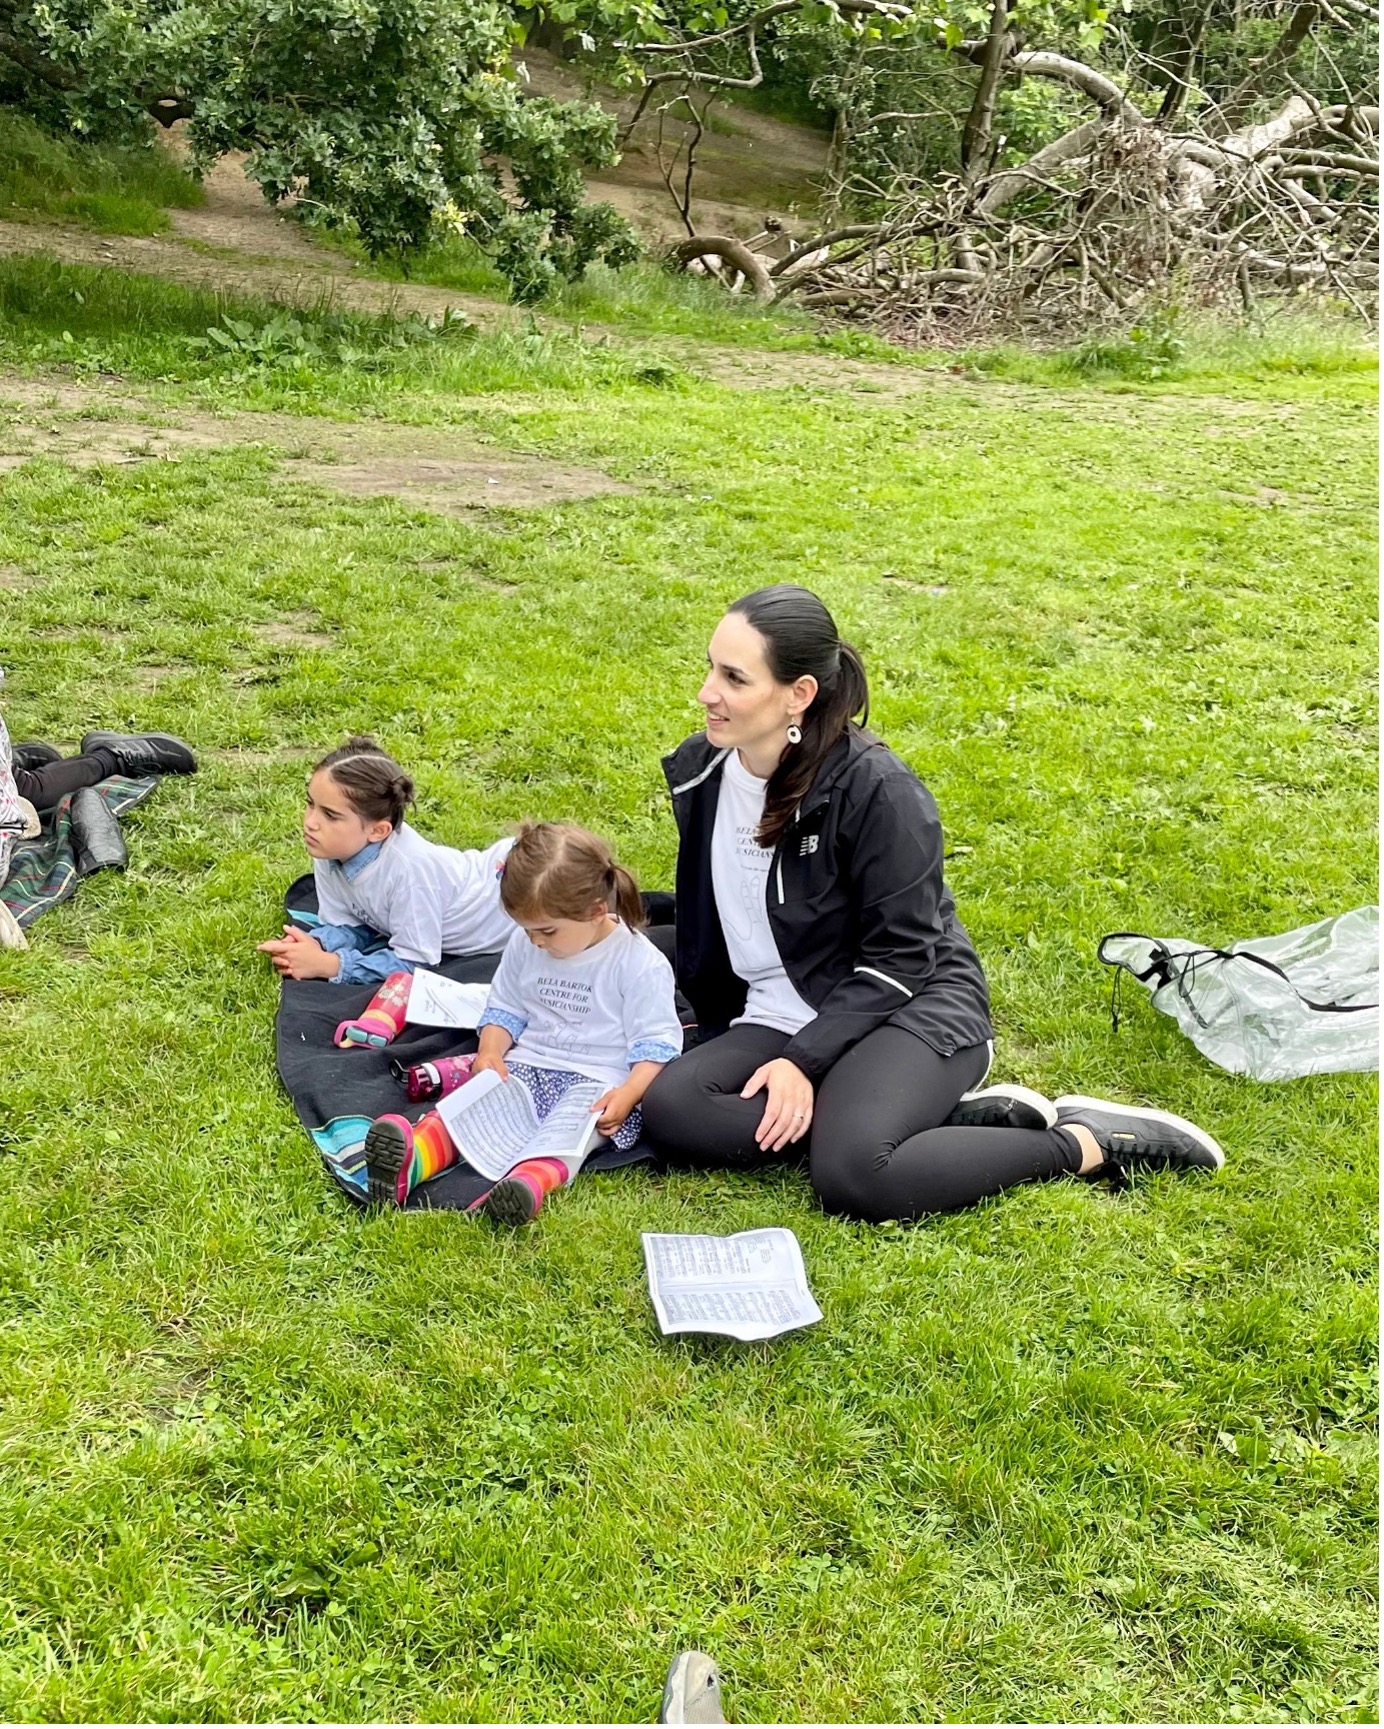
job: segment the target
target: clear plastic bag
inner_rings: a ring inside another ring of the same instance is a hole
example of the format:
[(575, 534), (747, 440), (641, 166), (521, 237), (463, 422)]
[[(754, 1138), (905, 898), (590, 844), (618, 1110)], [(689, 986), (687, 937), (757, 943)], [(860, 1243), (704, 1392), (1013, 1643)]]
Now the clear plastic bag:
[[(1379, 908), (1366, 907), (1273, 937), (1236, 942), (1224, 950), (1176, 938), (1159, 939), (1134, 933), (1112, 933), (1103, 938), (1097, 951), (1102, 962), (1132, 974), (1150, 990), (1155, 1007), (1170, 1015), (1203, 1054), (1225, 1069), (1263, 1081), (1288, 1079), (1318, 1073), (1379, 1069)], [(1122, 972), (1116, 971), (1111, 1013), (1118, 1025), (1118, 987)]]

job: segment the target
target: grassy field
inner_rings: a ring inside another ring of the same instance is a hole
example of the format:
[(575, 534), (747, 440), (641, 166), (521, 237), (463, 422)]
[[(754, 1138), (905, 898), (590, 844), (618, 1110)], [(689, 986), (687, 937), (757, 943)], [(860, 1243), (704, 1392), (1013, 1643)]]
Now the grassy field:
[(72, 222), (104, 232), (148, 236), (168, 230), (167, 206), (195, 206), (203, 201), (202, 187), (163, 150), (152, 144), (142, 146), (98, 145), (59, 138), (18, 114), (0, 112), (0, 220)]
[[(130, 821), (131, 869), (98, 877), (0, 962), (0, 1315), (0, 1714), (16, 1719), (651, 1720), (667, 1659), (687, 1642), (717, 1652), (739, 1720), (1375, 1720), (1375, 1083), (1357, 1075), (1263, 1087), (1213, 1069), (1141, 1002), (1113, 1035), (1095, 941), (1110, 928), (1223, 938), (1275, 931), (1375, 899), (1373, 374), (1354, 351), (1286, 342), (1274, 364), (1183, 354), (1164, 378), (1037, 366), (1027, 382), (900, 367), (897, 395), (783, 376), (756, 390), (716, 387), (642, 349), (539, 336), (395, 337), (363, 320), (307, 320), (270, 355), (189, 347), (228, 308), (183, 292), (48, 266), (4, 266), (0, 279), (0, 393), (36, 426), (115, 409), (42, 398), (34, 386), (100, 380), (175, 412), (188, 401), (454, 427), (470, 441), (602, 467), (632, 493), (455, 519), (276, 478), (272, 448), (240, 443), (158, 462), (78, 469), (42, 456), (8, 475), (0, 505), (0, 628), (12, 735), (72, 740), (93, 725), (177, 730), (204, 753), (196, 779), (168, 782)], [(1218, 1180), (1145, 1179), (1125, 1198), (1058, 1182), (912, 1228), (870, 1229), (820, 1215), (802, 1177), (590, 1176), (516, 1235), (452, 1216), (361, 1217), (332, 1190), (274, 1078), (274, 978), (253, 951), (305, 861), (295, 840), (306, 764), (352, 729), (375, 730), (420, 779), (419, 827), (457, 845), (484, 842), (524, 815), (579, 818), (606, 832), (649, 887), (669, 884), (675, 844), (657, 758), (693, 727), (704, 642), (726, 601), (777, 579), (818, 588), (871, 667), (877, 727), (934, 788), (947, 826), (952, 887), (993, 980), (1001, 1077), (1161, 1104), (1209, 1125), (1229, 1152)], [(643, 1283), (640, 1230), (736, 1230), (773, 1222), (797, 1231), (825, 1321), (766, 1347), (658, 1337)]]

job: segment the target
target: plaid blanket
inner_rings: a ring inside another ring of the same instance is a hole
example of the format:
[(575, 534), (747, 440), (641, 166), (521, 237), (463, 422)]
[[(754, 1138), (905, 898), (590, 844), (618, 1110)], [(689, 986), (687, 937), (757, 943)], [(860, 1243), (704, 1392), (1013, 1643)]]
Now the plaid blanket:
[[(0, 891), (0, 899), (10, 910), (23, 930), (49, 909), (72, 895), (79, 881), (71, 830), (71, 796), (64, 798), (52, 813), (43, 813), (43, 832), (32, 840), (16, 840), (10, 853), (9, 870)], [(158, 785), (157, 777), (135, 779), (113, 776), (100, 783), (95, 789), (117, 818), (147, 798)]]

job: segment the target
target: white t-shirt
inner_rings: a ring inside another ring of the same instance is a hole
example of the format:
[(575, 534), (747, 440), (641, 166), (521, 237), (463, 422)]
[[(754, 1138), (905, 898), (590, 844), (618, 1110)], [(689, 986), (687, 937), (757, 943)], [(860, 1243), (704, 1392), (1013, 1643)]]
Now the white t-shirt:
[(350, 880), (334, 861), (314, 861), (319, 913), (325, 924), (365, 925), (387, 937), (389, 947), (400, 957), (428, 967), (443, 956), (486, 952), (503, 948), (516, 928), (499, 903), (502, 864), (514, 841), (506, 837), (486, 849), (465, 851), (429, 842), (404, 822), (383, 843), (379, 854)]
[(792, 1035), (815, 1018), (816, 1012), (798, 993), (786, 975), (769, 921), (766, 892), (773, 850), (760, 847), (755, 838), (763, 812), (767, 782), (749, 773), (733, 749), (724, 762), (711, 851), (713, 891), (733, 971), (749, 986), (745, 1012), (731, 1024), (754, 1024), (772, 1027)]
[(647, 938), (620, 922), (608, 936), (575, 956), (558, 960), (537, 947), (522, 928), (515, 931), (504, 951), (480, 1024), (500, 1024), (516, 1039), (505, 1060), (580, 1074), (608, 1086), (622, 1085), (635, 1061), (668, 1061), (682, 1052), (682, 1030), (676, 1010), (672, 967)]

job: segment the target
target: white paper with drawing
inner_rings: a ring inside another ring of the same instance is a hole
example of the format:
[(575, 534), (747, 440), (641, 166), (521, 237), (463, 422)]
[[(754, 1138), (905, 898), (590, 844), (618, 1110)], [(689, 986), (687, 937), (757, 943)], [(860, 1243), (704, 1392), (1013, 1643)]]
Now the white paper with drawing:
[(419, 968), (412, 976), (405, 1021), (410, 1025), (473, 1030), (477, 1026), (489, 993), (489, 985), (461, 983)]
[(572, 1179), (595, 1143), (604, 1139), (597, 1127), (598, 1117), (590, 1108), (608, 1089), (595, 1082), (579, 1082), (570, 1088), (540, 1124), (531, 1091), (516, 1076), (502, 1082), (493, 1069), (472, 1077), (436, 1107), (461, 1157), (479, 1173), (497, 1181), (523, 1160), (542, 1157), (562, 1158)]
[(808, 1286), (802, 1254), (794, 1233), (785, 1228), (769, 1228), (723, 1236), (644, 1233), (642, 1237), (650, 1293), (663, 1334), (688, 1331), (721, 1333), (743, 1341), (765, 1339), (823, 1318)]

